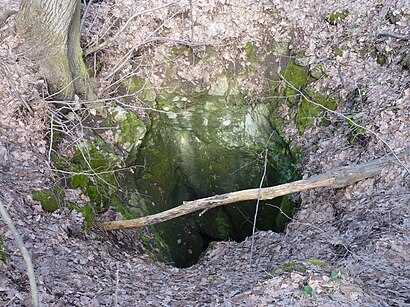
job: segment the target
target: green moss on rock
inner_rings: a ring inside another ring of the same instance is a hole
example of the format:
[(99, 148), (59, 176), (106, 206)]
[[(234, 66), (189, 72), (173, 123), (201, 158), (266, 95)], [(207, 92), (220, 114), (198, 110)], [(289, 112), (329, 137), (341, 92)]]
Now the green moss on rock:
[(119, 106), (114, 109), (112, 120), (117, 124), (118, 128), (114, 130), (115, 134), (115, 141), (121, 148), (127, 152), (130, 152), (134, 147), (138, 147), (141, 143), (144, 136), (147, 130), (145, 125), (138, 115), (134, 112), (125, 109)]
[(129, 92), (132, 93), (136, 94), (141, 100), (151, 106), (153, 106), (157, 95), (155, 90), (153, 86), (149, 80), (143, 79), (139, 77), (134, 77), (127, 81), (127, 85), (129, 89)]
[(0, 259), (5, 265), (6, 263), (7, 257), (4, 245), (3, 239), (1, 235), (0, 236)]
[(313, 265), (314, 265), (321, 267), (325, 267), (329, 265), (325, 262), (321, 261), (317, 259), (311, 259), (313, 260), (309, 260), (309, 263)]
[(38, 201), (39, 201), (41, 205), (43, 210), (47, 212), (53, 212), (60, 208), (61, 207), (63, 202), (64, 194), (62, 190), (58, 185), (54, 189), (50, 190), (42, 190), (34, 191), (32, 192), (32, 196), (33, 200)]
[(301, 66), (296, 64), (295, 59), (289, 63), (283, 73), (284, 79), (292, 85), (295, 89), (289, 86), (284, 87), (284, 89), (280, 91), (282, 95), (287, 96), (287, 100), (292, 106), (297, 100), (298, 91), (302, 89), (313, 80), (309, 72), (309, 66)]
[[(310, 127), (313, 125), (315, 118), (324, 114), (325, 110), (321, 107), (312, 103), (306, 99), (302, 99), (299, 104), (298, 108), (298, 112), (296, 118), (296, 124), (300, 133), (303, 134), (306, 128)], [(334, 98), (325, 95), (311, 88), (306, 89), (307, 96), (310, 100), (331, 110), (336, 110), (336, 102)], [(322, 125), (328, 125), (329, 121), (323, 118), (321, 122)]]
[(245, 47), (246, 60), (252, 64), (254, 64), (258, 63), (259, 59), (257, 52), (258, 52), (258, 48), (252, 43), (248, 42)]

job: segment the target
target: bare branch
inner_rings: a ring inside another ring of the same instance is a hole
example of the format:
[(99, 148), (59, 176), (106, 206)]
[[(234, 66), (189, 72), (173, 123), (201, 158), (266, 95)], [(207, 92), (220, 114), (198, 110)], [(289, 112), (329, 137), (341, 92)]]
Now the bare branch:
[(257, 198), (256, 209), (255, 211), (253, 224), (252, 231), (252, 238), (250, 256), (250, 264), (252, 264), (253, 251), (254, 247), (256, 226), (257, 222), (257, 217), (259, 209), (260, 197), (261, 192), (263, 183), (264, 179), (265, 181), (267, 167), (268, 155), (268, 150), (266, 147), (265, 151), (264, 164), (264, 169), (262, 177), (260, 183)]
[(90, 54), (98, 51), (106, 47), (116, 41), (120, 35), (128, 26), (132, 20), (141, 15), (152, 12), (156, 10), (164, 8), (174, 4), (181, 1), (182, 0), (177, 0), (172, 2), (171, 2), (157, 7), (145, 10), (137, 13), (131, 16), (121, 28), (121, 29), (116, 32), (116, 34), (102, 43), (96, 46), (87, 49), (84, 54), (86, 56)]
[(114, 221), (100, 224), (99, 227), (103, 230), (111, 230), (137, 228), (152, 225), (201, 210), (209, 209), (224, 205), (255, 199), (266, 200), (302, 191), (319, 187), (323, 187), (340, 188), (354, 183), (361, 180), (375, 176), (381, 172), (387, 165), (395, 162), (399, 158), (404, 158), (404, 152), (402, 154), (380, 158), (369, 162), (353, 166), (338, 168), (325, 174), (313, 176), (307, 179), (301, 180), (272, 187), (243, 190), (186, 202), (179, 206), (163, 212), (148, 216), (130, 220)]
[(89, 9), (91, 6), (93, 2), (93, 0), (90, 0), (86, 5), (81, 21), (80, 26), (80, 31), (81, 33), (84, 25), (85, 20), (87, 16)]
[(5, 23), (8, 18), (14, 14), (15, 14), (18, 12), (14, 10), (6, 10), (1, 12), (0, 13), (0, 26), (4, 23)]
[(401, 36), (393, 34), (387, 33), (378, 33), (377, 37), (390, 37), (395, 39), (404, 41), (408, 41), (410, 40), (410, 36)]
[[(29, 104), (24, 100), (17, 89), (17, 88), (13, 83), (13, 79), (9, 77), (8, 79), (7, 77), (7, 81), (9, 84), (11, 90), (12, 88), (14, 92), (21, 104), (32, 114), (33, 114), (33, 111)], [(4, 67), (4, 69), (9, 76), (10, 74), (10, 70), (6, 64), (2, 62), (0, 62), (0, 65)]]
[(339, 112), (330, 109), (314, 101), (313, 101), (298, 89), (295, 87), (281, 75), (280, 74), (281, 79), (289, 86), (300, 94), (304, 99), (310, 103), (315, 105), (327, 111), (328, 112), (344, 119), (354, 126), (362, 129), (372, 134), (384, 144), (385, 144), (402, 167), (410, 174), (410, 170), (404, 164), (396, 154), (391, 145), (386, 141), (377, 133), (372, 130), (361, 125), (356, 123), (355, 121)]
[(29, 278), (31, 293), (33, 306), (38, 307), (39, 305), (38, 291), (36, 282), (35, 275), (31, 259), (29, 254), (12, 220), (2, 202), (0, 197), (0, 213), (4, 221), (8, 227), (13, 236), (26, 264)]

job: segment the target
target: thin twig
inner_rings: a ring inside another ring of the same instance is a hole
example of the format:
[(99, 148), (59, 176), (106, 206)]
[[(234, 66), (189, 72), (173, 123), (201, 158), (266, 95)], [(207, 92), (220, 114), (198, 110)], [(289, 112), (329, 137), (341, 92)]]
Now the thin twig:
[(194, 41), (194, 27), (193, 10), (193, 1), (191, 0), (189, 1), (190, 7), (190, 18), (191, 34), (191, 41)]
[(397, 40), (408, 41), (410, 40), (410, 36), (402, 36), (394, 34), (386, 33), (378, 33), (377, 37), (389, 37), (397, 39)]
[(8, 76), (7, 81), (9, 83), (10, 89), (14, 89), (10, 91), (14, 91), (14, 92), (17, 97), (17, 98), (26, 109), (32, 114), (33, 114), (33, 111), (29, 104), (24, 100), (17, 89), (18, 88), (14, 85), (12, 80), (13, 80), (10, 76), (11, 75), (10, 70), (6, 64), (2, 62), (0, 62), (0, 66), (1, 64), (4, 68), (4, 69), (9, 76)]
[(13, 10), (7, 10), (0, 12), (0, 26), (4, 23), (5, 23), (8, 18), (13, 15), (17, 13), (17, 11)]
[(266, 148), (265, 152), (264, 169), (262, 177), (260, 182), (257, 199), (256, 206), (256, 210), (254, 216), (253, 226), (252, 231), (252, 239), (250, 255), (250, 265), (252, 264), (252, 260), (254, 247), (255, 235), (257, 218), (259, 206), (260, 199), (262, 186), (265, 179), (267, 167), (267, 161), (268, 149)]
[(114, 306), (117, 307), (118, 303), (118, 299), (119, 285), (119, 270), (117, 267), (116, 274), (116, 285), (114, 299)]
[(82, 17), (80, 25), (80, 33), (81, 33), (83, 28), (86, 17), (87, 17), (88, 11), (93, 2), (93, 0), (89, 0), (89, 2), (87, 4)]
[(384, 144), (385, 144), (402, 167), (410, 174), (410, 171), (404, 164), (397, 155), (390, 144), (386, 141), (377, 133), (372, 130), (361, 125), (356, 123), (355, 121), (339, 112), (330, 109), (308, 98), (305, 94), (295, 87), (280, 74), (280, 78), (289, 86), (293, 89), (297, 91), (304, 99), (310, 103), (315, 105), (327, 111), (328, 112), (344, 119), (354, 126), (362, 129), (368, 132), (373, 135), (378, 139)]
[(120, 61), (116, 64), (111, 73), (106, 77), (103, 79), (107, 80), (117, 73), (119, 69), (121, 69), (132, 57), (134, 50), (137, 50), (142, 46), (150, 42), (156, 40), (153, 40), (154, 35), (160, 31), (168, 21), (172, 20), (173, 18), (182, 12), (184, 11), (181, 9), (176, 12), (169, 17), (165, 20), (153, 31), (141, 42), (134, 44), (129, 50), (124, 57), (122, 57)]
[(52, 154), (54, 139), (54, 115), (55, 114), (51, 113), (50, 126), (50, 144), (48, 152), (48, 158), (49, 166), (53, 165), (52, 164), (51, 158)]
[(18, 295), (16, 294), (12, 297), (14, 298), (12, 298), (2, 307), (6, 307), (10, 305), (14, 302)]
[(14, 238), (19, 249), (23, 257), (27, 267), (27, 271), (29, 279), (32, 299), (33, 306), (38, 307), (39, 305), (38, 291), (36, 281), (35, 275), (31, 259), (29, 254), (12, 220), (2, 202), (1, 197), (0, 198), (0, 213), (4, 221), (7, 225)]
[(178, 0), (171, 2), (157, 7), (145, 10), (137, 13), (131, 16), (121, 28), (121, 29), (116, 32), (112, 37), (106, 40), (102, 43), (96, 46), (89, 48), (85, 51), (85, 56), (100, 50), (106, 47), (116, 41), (120, 35), (128, 26), (132, 20), (141, 15), (148, 13), (167, 7), (176, 3), (180, 2), (182, 0)]

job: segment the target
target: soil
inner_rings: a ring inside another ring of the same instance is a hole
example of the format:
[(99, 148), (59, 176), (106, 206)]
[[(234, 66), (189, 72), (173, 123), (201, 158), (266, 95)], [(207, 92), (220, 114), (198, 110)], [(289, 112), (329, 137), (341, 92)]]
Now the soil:
[[(11, 216), (33, 260), (42, 305), (49, 306), (384, 306), (404, 306), (410, 304), (409, 224), (410, 183), (408, 158), (386, 169), (378, 176), (341, 189), (315, 189), (301, 194), (301, 206), (284, 233), (256, 232), (253, 257), (250, 263), (251, 237), (242, 242), (213, 242), (198, 263), (184, 270), (152, 261), (132, 230), (101, 234), (96, 227), (86, 234), (81, 229), (84, 221), (81, 215), (65, 208), (47, 214), (31, 197), (32, 191), (52, 187), (58, 175), (49, 160), (50, 122), (55, 113), (52, 105), (47, 102), (47, 87), (35, 64), (18, 50), (19, 39), (15, 32), (15, 16), (11, 16), (0, 28), (0, 199)], [(336, 113), (326, 114), (331, 126), (315, 125), (300, 135), (293, 121), (285, 122), (285, 133), (289, 142), (303, 149), (304, 160), (300, 167), (305, 176), (323, 173), (337, 167), (356, 164), (394, 153), (409, 151), (410, 129), (410, 91), (408, 27), (410, 13), (406, 1), (342, 0), (336, 2), (308, 0), (232, 1), (215, 0), (179, 1), (165, 7), (166, 1), (108, 1), (93, 2), (84, 23), (83, 34), (84, 49), (113, 35), (134, 13), (158, 7), (136, 17), (114, 43), (94, 55), (101, 97), (115, 92), (114, 82), (132, 74), (148, 79), (157, 88), (161, 87), (167, 56), (173, 48), (188, 45), (199, 55), (210, 45), (228, 61), (246, 68), (247, 60), (243, 51), (249, 41), (261, 48), (272, 38), (278, 42), (291, 39), (293, 50), (304, 50), (310, 66), (321, 64), (327, 73), (315, 85), (322, 92), (337, 93), (341, 99)], [(8, 228), (0, 221), (0, 230), (7, 260), (0, 263), (0, 302), (8, 306), (30, 306), (30, 290), (25, 263)], [(217, 75), (221, 63), (215, 62), (213, 66), (195, 65), (177, 58), (178, 76), (188, 82), (209, 86)], [(240, 88), (256, 95), (262, 91), (265, 77), (257, 76), (241, 81)], [(358, 130), (339, 115), (351, 114), (366, 130)], [(18, 1), (11, 0), (0, 3), (0, 11), (18, 8)], [(332, 14), (347, 11), (349, 16), (332, 24), (329, 19)], [(113, 211), (100, 219), (115, 219)], [(284, 107), (284, 120), (290, 116)]]

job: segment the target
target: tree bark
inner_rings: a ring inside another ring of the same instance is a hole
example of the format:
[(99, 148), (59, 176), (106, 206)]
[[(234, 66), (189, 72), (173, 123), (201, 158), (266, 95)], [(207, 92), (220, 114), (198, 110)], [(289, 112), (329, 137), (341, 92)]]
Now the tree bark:
[(17, 24), (18, 33), (23, 40), (23, 51), (27, 52), (40, 67), (40, 71), (44, 76), (52, 93), (58, 93), (55, 98), (65, 100), (72, 100), (75, 93), (83, 97), (89, 96), (89, 92), (87, 84), (88, 75), (86, 67), (82, 58), (82, 50), (80, 44), (80, 24), (81, 4), (80, 0), (21, 0)]

